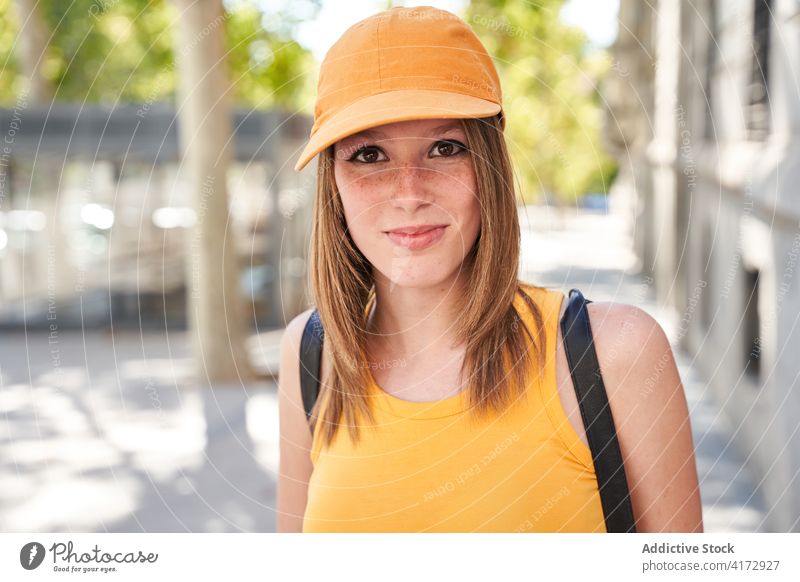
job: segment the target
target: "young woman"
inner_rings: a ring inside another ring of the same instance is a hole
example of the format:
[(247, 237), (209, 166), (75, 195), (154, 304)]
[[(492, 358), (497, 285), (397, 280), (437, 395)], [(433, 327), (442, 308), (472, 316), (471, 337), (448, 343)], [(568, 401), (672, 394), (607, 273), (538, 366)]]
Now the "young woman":
[[(309, 427), (301, 397), (298, 354), (303, 332), (313, 308), (290, 321), (282, 340), (279, 391), (281, 447), (277, 516), (277, 531), (403, 531), (606, 532), (594, 468), (558, 325), (566, 305), (564, 293), (518, 280), (520, 234), (511, 164), (506, 147), (500, 82), (490, 57), (469, 26), (449, 12), (422, 7), (397, 8), (372, 16), (350, 28), (329, 51), (321, 67), (312, 136), (295, 168), (299, 170), (318, 154), (317, 185), (310, 256), (312, 288), (325, 333), (320, 392)], [(702, 531), (701, 506), (686, 399), (667, 338), (653, 318), (633, 305), (593, 302), (588, 307), (595, 346), (617, 430), (637, 531)]]

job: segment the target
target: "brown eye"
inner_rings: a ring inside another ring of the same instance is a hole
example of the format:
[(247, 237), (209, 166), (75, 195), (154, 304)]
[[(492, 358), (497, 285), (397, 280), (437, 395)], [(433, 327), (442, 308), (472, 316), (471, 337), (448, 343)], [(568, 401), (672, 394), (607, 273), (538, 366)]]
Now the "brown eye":
[(435, 143), (432, 150), (432, 157), (451, 157), (467, 150), (465, 145), (457, 141), (451, 140), (443, 140)]
[(383, 158), (379, 157), (384, 154), (380, 149), (374, 146), (367, 146), (359, 149), (350, 157), (349, 161), (357, 161), (361, 163), (374, 163), (386, 159), (385, 156)]

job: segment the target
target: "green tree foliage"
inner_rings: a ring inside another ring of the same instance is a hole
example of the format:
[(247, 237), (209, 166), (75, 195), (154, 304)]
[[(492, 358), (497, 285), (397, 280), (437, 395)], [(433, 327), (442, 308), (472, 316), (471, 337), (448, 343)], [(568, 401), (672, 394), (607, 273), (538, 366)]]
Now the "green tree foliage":
[(588, 192), (607, 192), (616, 170), (616, 163), (604, 150), (601, 141), (603, 110), (598, 84), (609, 68), (609, 59), (602, 53), (587, 51), (588, 42), (583, 32), (562, 23), (558, 15), (564, 0), (515, 1), (509, 0), (472, 0), (465, 17), (495, 58), (503, 86), (507, 126), (506, 132), (524, 200), (533, 201), (544, 195), (552, 202), (571, 202)]
[[(191, 46), (175, 47), (174, 28), (179, 15), (172, 4), (164, 0), (41, 0), (42, 17), (52, 36), (44, 60), (44, 73), (53, 85), (56, 101), (102, 103), (172, 101), (175, 95), (177, 51), (191, 50)], [(307, 70), (313, 58), (310, 53), (290, 38), (292, 18), (281, 19), (280, 31), (264, 27), (265, 16), (254, 1), (227, 2), (225, 17), (217, 24), (225, 27), (230, 75), (237, 104), (266, 108), (278, 105), (290, 108), (296, 105), (308, 82), (298, 71)], [(6, 105), (13, 102), (20, 89), (19, 68), (14, 58), (14, 45), (19, 43), (20, 27), (13, 0), (0, 0), (0, 70), (0, 101)], [(305, 2), (313, 10), (318, 8), (318, 1)]]
[(231, 77), (236, 89), (238, 101), (254, 107), (278, 106), (293, 110), (299, 107), (301, 97), (314, 89), (310, 84), (310, 76), (302, 73), (314, 67), (313, 57), (309, 51), (290, 38), (293, 23), (286, 16), (273, 28), (267, 28), (271, 23), (258, 8), (248, 2), (242, 2), (229, 9), (227, 32)]
[(13, 103), (19, 90), (15, 85), (18, 75), (16, 63), (13, 57), (13, 51), (15, 46), (18, 24), (15, 11), (11, 7), (12, 0), (0, 0), (0, 103), (9, 104)]

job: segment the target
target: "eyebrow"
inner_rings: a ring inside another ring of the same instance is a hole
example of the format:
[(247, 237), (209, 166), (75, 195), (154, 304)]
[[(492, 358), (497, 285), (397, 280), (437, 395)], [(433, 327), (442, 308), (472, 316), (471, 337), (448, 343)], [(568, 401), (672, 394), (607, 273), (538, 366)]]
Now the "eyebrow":
[[(455, 120), (434, 127), (421, 135), (428, 136), (454, 129), (461, 129), (461, 125)], [(384, 133), (376, 129), (366, 129), (346, 137), (344, 140), (356, 139), (360, 137), (368, 137), (377, 138), (375, 137), (387, 138), (388, 136)]]

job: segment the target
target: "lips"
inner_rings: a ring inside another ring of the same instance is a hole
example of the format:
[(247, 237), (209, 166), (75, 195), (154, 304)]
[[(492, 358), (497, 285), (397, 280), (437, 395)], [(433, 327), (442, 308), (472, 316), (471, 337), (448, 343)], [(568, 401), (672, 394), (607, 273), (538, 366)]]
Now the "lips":
[(443, 237), (447, 225), (427, 225), (429, 226), (408, 227), (386, 232), (387, 235), (392, 243), (408, 250), (421, 250), (431, 246)]

